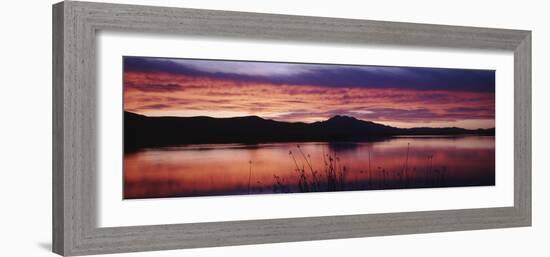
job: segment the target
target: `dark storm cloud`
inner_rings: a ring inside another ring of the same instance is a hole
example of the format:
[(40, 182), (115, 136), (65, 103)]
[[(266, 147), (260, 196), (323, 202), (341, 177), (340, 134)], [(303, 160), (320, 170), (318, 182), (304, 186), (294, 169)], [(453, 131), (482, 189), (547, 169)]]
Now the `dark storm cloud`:
[(164, 84), (147, 84), (127, 82), (126, 84), (125, 82), (125, 88), (129, 89), (133, 89), (144, 92), (170, 92), (181, 91), (185, 89), (181, 86), (182, 85), (172, 83)]
[(153, 105), (148, 105), (140, 107), (139, 109), (144, 110), (153, 110), (164, 109), (172, 107), (171, 105), (163, 104), (151, 104)]
[(495, 71), (487, 70), (452, 69), (434, 68), (404, 67), (372, 66), (330, 65), (262, 62), (224, 61), (134, 57), (124, 57), (124, 70), (138, 72), (161, 72), (179, 75), (195, 76), (244, 82), (297, 85), (313, 85), (336, 88), (352, 87), (371, 88), (391, 88), (417, 90), (436, 90), (482, 92), (495, 92)]

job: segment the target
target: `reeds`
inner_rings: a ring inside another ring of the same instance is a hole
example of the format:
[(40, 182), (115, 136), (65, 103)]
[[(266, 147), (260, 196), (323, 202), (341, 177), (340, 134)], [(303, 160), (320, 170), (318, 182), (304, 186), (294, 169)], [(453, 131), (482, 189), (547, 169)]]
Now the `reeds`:
[[(293, 164), (295, 177), (292, 181), (297, 181), (290, 184), (279, 176), (274, 175), (273, 188), (274, 192), (321, 192), (374, 189), (405, 188), (419, 187), (424, 185), (429, 187), (445, 185), (446, 181), (446, 168), (434, 169), (433, 164), (434, 155), (429, 155), (427, 158), (425, 174), (421, 175), (421, 170), (411, 163), (412, 148), (410, 143), (407, 143), (407, 147), (402, 165), (396, 169), (387, 169), (381, 166), (377, 166), (373, 170), (372, 150), (368, 150), (368, 181), (363, 180), (356, 175), (351, 180), (346, 176), (350, 171), (343, 161), (336, 154), (326, 153), (324, 149), (322, 151), (322, 165), (316, 168), (310, 154), (304, 151), (303, 147), (297, 143), (294, 149), (289, 150), (288, 154)], [(359, 173), (363, 174), (363, 169)], [(424, 175), (424, 184), (422, 179)], [(249, 173), (251, 175), (251, 167)]]
[(285, 179), (280, 177), (276, 175), (273, 175), (274, 179), (273, 188), (273, 192), (276, 193), (289, 193), (290, 191), (290, 190), (285, 181)]
[(447, 167), (443, 166), (438, 169), (433, 167), (433, 162), (434, 156), (432, 155), (428, 155), (427, 160), (428, 164), (426, 165), (427, 167), (425, 177), (425, 185), (428, 186), (445, 186), (447, 182), (447, 171), (448, 173)]
[(252, 166), (252, 160), (249, 160), (249, 172), (248, 187), (248, 194), (250, 194), (250, 186), (251, 182)]
[[(346, 185), (345, 180), (347, 168), (341, 162), (339, 157), (323, 153), (323, 166), (321, 172), (313, 167), (310, 154), (304, 153), (299, 143), (296, 147), (299, 156), (295, 155), (292, 150), (289, 151), (289, 155), (294, 165), (294, 169), (298, 177), (297, 187), (300, 192), (338, 191), (345, 190)], [(277, 176), (274, 176), (275, 181), (274, 186), (280, 191), (281, 178)], [(307, 165), (308, 172), (306, 172), (306, 167)]]
[(407, 143), (407, 151), (406, 156), (405, 163), (403, 171), (405, 178), (407, 186), (408, 185), (410, 184), (409, 177), (407, 172), (408, 166), (409, 153), (410, 147), (410, 143)]
[(369, 174), (369, 185), (372, 189), (372, 183), (373, 179), (372, 179), (371, 162), (371, 150), (369, 150), (368, 153), (368, 158), (369, 164), (368, 162)]

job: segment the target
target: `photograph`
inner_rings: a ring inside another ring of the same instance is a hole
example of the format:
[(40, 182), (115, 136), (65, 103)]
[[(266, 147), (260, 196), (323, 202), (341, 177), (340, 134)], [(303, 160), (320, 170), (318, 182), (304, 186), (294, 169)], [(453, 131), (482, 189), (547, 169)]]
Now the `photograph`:
[(20, 70), (6, 72), (5, 94), (5, 157), (7, 179), (3, 186), (7, 207), (5, 242), (1, 256), (80, 256), (117, 254), (121, 256), (263, 256), (299, 255), (320, 257), (340, 254), (396, 256), (484, 255), (507, 256), (511, 253), (545, 253), (544, 239), (550, 228), (539, 218), (548, 216), (539, 195), (548, 195), (548, 172), (543, 172), (549, 127), (543, 122), (547, 101), (546, 85), (544, 40), (550, 39), (543, 17), (548, 17), (541, 4), (521, 3), (509, 6), (496, 1), (476, 5), (398, 2), (277, 1), (267, 5), (262, 1), (206, 1), (167, 3), (146, 0), (102, 1), (64, 1), (30, 7), (27, 1), (6, 11), (9, 27), (6, 65)]
[(192, 59), (123, 56), (124, 122), (123, 199), (318, 192), (476, 186), (495, 186), (495, 70), (490, 70), (274, 62)]

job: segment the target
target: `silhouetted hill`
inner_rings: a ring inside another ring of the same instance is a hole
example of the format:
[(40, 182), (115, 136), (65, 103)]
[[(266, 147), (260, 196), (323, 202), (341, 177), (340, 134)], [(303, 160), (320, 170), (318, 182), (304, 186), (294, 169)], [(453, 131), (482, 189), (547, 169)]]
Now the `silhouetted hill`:
[(487, 129), (471, 130), (460, 128), (417, 128), (405, 129), (388, 126), (347, 116), (336, 116), (324, 121), (311, 123), (293, 122), (283, 122), (266, 119), (256, 116), (252, 116), (228, 118), (215, 118), (203, 116), (193, 117), (149, 117), (129, 112), (124, 112), (124, 133), (125, 151), (130, 151), (136, 148), (188, 144), (235, 143), (288, 142), (327, 141), (366, 141), (399, 135), (452, 135), (469, 134), (494, 135), (494, 129)]

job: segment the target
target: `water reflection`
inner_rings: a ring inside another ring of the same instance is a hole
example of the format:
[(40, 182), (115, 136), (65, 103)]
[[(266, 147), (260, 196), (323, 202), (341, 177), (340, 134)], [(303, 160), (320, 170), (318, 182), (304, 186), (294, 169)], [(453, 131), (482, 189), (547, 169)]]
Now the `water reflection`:
[(324, 142), (302, 143), (283, 143), (248, 145), (229, 144), (225, 145), (197, 145), (148, 149), (124, 155), (124, 199), (146, 198), (279, 193), (363, 190), (434, 187), (478, 186), (495, 185), (495, 142), (493, 136), (469, 136), (467, 137), (413, 137), (393, 138), (385, 141), (357, 143), (330, 143)]

